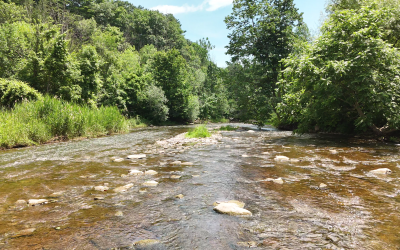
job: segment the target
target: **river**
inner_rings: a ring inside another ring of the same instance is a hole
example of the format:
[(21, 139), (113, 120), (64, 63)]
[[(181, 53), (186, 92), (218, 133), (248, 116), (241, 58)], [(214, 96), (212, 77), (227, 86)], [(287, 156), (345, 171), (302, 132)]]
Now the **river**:
[[(245, 128), (238, 131), (223, 132), (212, 142), (192, 142), (173, 145), (159, 144), (186, 131), (192, 126), (158, 127), (135, 130), (128, 134), (0, 151), (0, 249), (246, 249), (250, 247), (256, 249), (400, 249), (400, 146), (354, 137), (323, 135), (295, 135), (268, 127), (260, 131), (251, 125), (233, 124)], [(213, 209), (213, 202), (235, 200), (246, 203), (244, 208), (251, 212), (253, 216), (239, 217), (216, 213)], [(156, 175), (129, 175), (130, 170), (146, 171), (151, 170), (157, 171)], [(373, 174), (369, 171), (385, 167), (391, 170), (392, 174)], [(45, 203), (33, 206), (26, 203), (31, 199), (46, 199)], [(134, 184), (124, 192), (115, 192), (115, 188), (129, 184)], [(144, 159), (127, 159), (128, 155), (147, 154)], [(143, 186), (146, 181), (156, 181), (159, 185), (152, 187)], [(141, 240), (150, 240), (155, 244), (135, 244)], [(100, 186), (110, 189), (105, 191), (94, 190)], [(285, 156), (282, 161), (277, 161), (277, 156)], [(186, 165), (177, 163), (176, 161), (193, 163)], [(208, 125), (213, 129), (219, 125)]]

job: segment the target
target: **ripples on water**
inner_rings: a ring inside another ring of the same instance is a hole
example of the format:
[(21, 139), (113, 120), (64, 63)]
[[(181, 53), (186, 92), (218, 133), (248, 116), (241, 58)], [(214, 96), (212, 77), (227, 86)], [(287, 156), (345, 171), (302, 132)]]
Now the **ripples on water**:
[[(288, 132), (274, 131), (270, 129), (254, 132), (225, 132), (217, 145), (184, 145), (177, 148), (164, 148), (157, 146), (154, 142), (172, 137), (189, 129), (185, 126), (143, 129), (124, 135), (4, 151), (0, 153), (0, 249), (244, 249), (251, 246), (260, 249), (400, 249), (399, 147), (392, 144), (383, 144), (359, 139), (333, 136), (295, 136)], [(246, 202), (245, 208), (253, 213), (253, 217), (243, 218), (218, 214), (213, 211), (213, 202), (233, 199)], [(16, 200), (47, 198), (51, 203), (32, 207), (16, 205)], [(145, 153), (148, 158), (139, 160), (126, 160), (117, 164), (109, 159), (114, 156), (125, 158), (128, 154)], [(158, 171), (156, 176), (126, 176), (130, 169)], [(133, 242), (143, 239), (157, 239), (162, 243), (147, 247), (132, 246)], [(390, 168), (393, 174), (380, 176), (373, 175), (368, 172), (378, 168)], [(115, 193), (111, 189), (133, 182), (134, 187), (124, 193)], [(33, 235), (16, 237), (16, 233), (27, 228), (37, 228)], [(142, 183), (148, 180), (159, 181), (158, 187), (143, 187)], [(93, 186), (108, 185), (111, 190), (104, 192), (94, 191)], [(194, 162), (193, 166), (171, 165), (176, 160)], [(290, 162), (277, 162), (273, 160), (278, 155), (290, 157)], [(264, 180), (282, 178), (283, 184)], [(48, 197), (55, 192), (63, 192), (57, 197)], [(180, 175), (181, 179), (170, 179), (171, 175)], [(184, 194), (183, 200), (174, 197), (179, 194)], [(105, 200), (93, 200), (99, 195)], [(327, 184), (327, 188), (320, 188), (321, 183)]]

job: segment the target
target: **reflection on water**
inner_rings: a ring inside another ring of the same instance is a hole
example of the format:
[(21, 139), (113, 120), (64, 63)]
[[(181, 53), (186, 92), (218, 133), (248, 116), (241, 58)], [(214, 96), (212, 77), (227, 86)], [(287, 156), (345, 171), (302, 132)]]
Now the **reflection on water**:
[[(188, 130), (187, 126), (143, 129), (124, 135), (4, 151), (0, 152), (0, 249), (243, 249), (251, 247), (262, 249), (400, 249), (400, 232), (399, 146), (354, 138), (309, 135), (295, 136), (290, 132), (275, 131), (270, 128), (260, 131), (248, 124), (246, 129), (223, 133), (217, 144), (207, 145), (191, 143), (170, 147), (155, 142), (173, 137)], [(212, 204), (216, 201), (238, 200), (246, 203), (245, 208), (252, 212), (253, 217), (236, 217), (214, 213)], [(146, 158), (113, 162), (112, 157), (124, 158), (133, 154), (147, 154)], [(128, 175), (131, 169), (142, 171), (155, 170), (157, 175)], [(386, 167), (393, 172), (389, 175), (375, 175), (368, 171)], [(47, 199), (46, 205), (26, 206), (29, 199)], [(146, 239), (157, 240), (157, 244), (132, 246), (134, 242)], [(134, 185), (126, 192), (116, 192), (112, 189), (130, 184)], [(142, 186), (145, 181), (155, 181), (159, 184), (154, 187)], [(192, 162), (193, 165), (172, 164), (176, 161)], [(96, 186), (108, 187), (107, 191), (95, 191)]]

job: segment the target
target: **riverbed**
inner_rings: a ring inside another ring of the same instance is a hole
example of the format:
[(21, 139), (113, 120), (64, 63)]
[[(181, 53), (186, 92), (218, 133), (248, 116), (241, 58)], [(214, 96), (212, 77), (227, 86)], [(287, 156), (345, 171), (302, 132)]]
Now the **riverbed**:
[[(236, 131), (219, 132), (211, 139), (179, 142), (179, 136), (193, 126), (158, 127), (139, 129), (127, 134), (77, 141), (0, 151), (0, 249), (255, 249), (400, 249), (400, 146), (361, 138), (332, 135), (296, 135), (286, 131), (278, 131), (271, 127), (260, 130), (249, 124), (230, 124), (243, 128)], [(235, 200), (245, 203), (244, 208), (251, 212), (252, 216), (234, 216), (218, 213), (213, 210), (215, 202)], [(375, 174), (369, 171), (384, 168), (391, 169), (391, 174)], [(43, 200), (35, 205), (28, 200)], [(207, 125), (211, 130), (221, 125)]]

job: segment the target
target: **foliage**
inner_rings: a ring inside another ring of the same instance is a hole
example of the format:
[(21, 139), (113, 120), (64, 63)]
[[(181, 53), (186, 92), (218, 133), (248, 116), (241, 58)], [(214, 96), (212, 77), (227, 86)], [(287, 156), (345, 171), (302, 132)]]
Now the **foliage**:
[(0, 78), (0, 106), (11, 108), (17, 103), (24, 101), (38, 100), (42, 98), (42, 95), (25, 83), (20, 81), (14, 80), (9, 80)]
[(235, 131), (239, 128), (238, 127), (230, 126), (232, 125), (228, 125), (226, 126), (222, 126), (218, 129), (221, 131)]
[(93, 109), (87, 106), (80, 106), (72, 104), (47, 96), (40, 100), (29, 102), (25, 102), (18, 104), (11, 110), (0, 110), (0, 148), (9, 148), (19, 146), (33, 145), (47, 142), (53, 138), (68, 139), (79, 137), (91, 137), (108, 134), (124, 132), (128, 131), (128, 122), (115, 107), (102, 107)]
[(300, 56), (294, 55), (283, 61), (286, 65), (285, 76), (280, 85), (280, 89), (285, 94), (278, 110), (284, 116), (283, 120), (290, 124), (299, 123), (298, 132), (305, 132), (317, 130), (331, 132), (361, 132), (369, 130), (377, 134), (384, 134), (400, 128), (400, 120), (398, 115), (400, 111), (400, 52), (385, 40), (387, 27), (393, 14), (389, 9), (378, 9), (374, 6), (352, 10), (338, 11), (333, 14), (323, 27), (321, 37)]
[(210, 137), (211, 135), (211, 134), (208, 130), (205, 125), (201, 125), (199, 126), (198, 126), (193, 129), (189, 130), (189, 131), (185, 136), (188, 138), (203, 138)]

